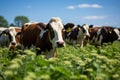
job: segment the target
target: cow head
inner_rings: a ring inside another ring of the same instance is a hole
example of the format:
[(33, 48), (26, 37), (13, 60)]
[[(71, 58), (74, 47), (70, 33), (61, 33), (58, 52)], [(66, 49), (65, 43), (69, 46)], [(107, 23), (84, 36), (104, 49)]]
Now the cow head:
[(15, 28), (11, 27), (8, 29), (8, 31), (11, 37), (10, 40), (10, 46), (9, 44), (10, 49), (11, 49), (15, 50), (16, 44), (17, 46), (15, 35), (16, 37), (17, 32), (16, 32)]
[(87, 30), (89, 30), (89, 26), (87, 24), (83, 24), (81, 28), (83, 32), (84, 38), (89, 37), (90, 37), (89, 31)]
[(10, 50), (13, 49), (11, 50), (15, 50), (17, 45), (18, 44), (16, 40), (16, 34), (17, 36), (16, 28), (18, 31), (18, 28), (20, 33), (21, 29), (21, 28), (14, 27), (10, 27), (7, 29), (3, 31), (5, 32), (8, 37), (9, 35), (8, 39), (9, 43), (8, 42)]
[(53, 47), (60, 47), (65, 46), (65, 42), (63, 41), (62, 34), (62, 30), (64, 29), (61, 19), (57, 17), (52, 17), (54, 18), (51, 18), (44, 31), (41, 31), (40, 37), (41, 35), (41, 37), (45, 35), (46, 34), (48, 34), (49, 41), (53, 44)]
[(72, 23), (68, 23), (65, 25), (64, 26), (66, 32), (71, 32), (72, 29), (75, 25)]
[[(12, 27), (6, 29), (2, 32), (1, 36), (1, 40), (2, 38), (6, 46), (9, 46), (10, 48), (14, 49), (16, 46), (16, 38), (15, 37), (17, 33), (16, 32), (14, 28)], [(6, 44), (7, 42), (7, 45)], [(3, 44), (3, 46), (4, 46), (4, 45)], [(13, 47), (14, 45), (14, 48)]]
[(118, 38), (116, 39), (120, 41), (120, 29), (119, 28), (115, 28), (114, 30)]

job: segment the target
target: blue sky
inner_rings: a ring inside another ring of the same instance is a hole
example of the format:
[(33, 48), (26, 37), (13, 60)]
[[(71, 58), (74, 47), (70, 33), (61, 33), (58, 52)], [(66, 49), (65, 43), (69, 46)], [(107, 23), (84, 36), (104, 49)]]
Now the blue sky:
[(56, 17), (56, 16), (61, 18), (63, 23), (65, 24), (69, 22), (75, 23), (76, 25), (79, 24), (81, 25), (85, 23), (89, 24), (98, 25), (104, 25), (115, 26), (120, 27), (120, 0), (0, 0), (0, 15), (4, 16), (8, 21), (10, 23), (12, 23), (13, 22), (15, 17), (18, 16), (22, 15), (26, 16), (31, 20), (29, 21), (38, 22), (43, 22), (47, 23), (51, 17)]

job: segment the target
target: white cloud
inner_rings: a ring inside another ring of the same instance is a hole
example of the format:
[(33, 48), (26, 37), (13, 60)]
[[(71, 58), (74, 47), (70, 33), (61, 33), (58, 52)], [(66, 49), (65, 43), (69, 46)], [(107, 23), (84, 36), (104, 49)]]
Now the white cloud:
[(77, 5), (72, 5), (67, 7), (67, 9), (74, 10), (72, 9), (81, 8), (102, 8), (102, 6), (98, 4), (81, 4)]
[(68, 6), (67, 9), (73, 10), (74, 8), (75, 10), (75, 6)]
[(88, 4), (79, 4), (78, 7), (81, 8), (87, 8), (91, 6)]
[(85, 16), (84, 19), (92, 20), (101, 19), (105, 19), (107, 17), (105, 16)]
[(78, 8), (102, 8), (102, 6), (98, 4), (80, 4), (79, 3)]
[(102, 6), (97, 4), (94, 4), (90, 6), (93, 8), (102, 8)]

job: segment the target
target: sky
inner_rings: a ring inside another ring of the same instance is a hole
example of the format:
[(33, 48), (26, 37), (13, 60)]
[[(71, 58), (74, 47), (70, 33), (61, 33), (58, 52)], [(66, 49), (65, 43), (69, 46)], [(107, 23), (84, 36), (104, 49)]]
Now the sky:
[(80, 25), (86, 24), (91, 25), (106, 26), (104, 25), (109, 26), (120, 27), (120, 0), (0, 0), (0, 15), (5, 17), (4, 18), (9, 22), (9, 24), (13, 23), (16, 16), (26, 16), (29, 18), (30, 22), (43, 22), (48, 23), (51, 18), (54, 17), (60, 17), (62, 20), (63, 24), (69, 23), (69, 22), (73, 23), (77, 25), (79, 24)]

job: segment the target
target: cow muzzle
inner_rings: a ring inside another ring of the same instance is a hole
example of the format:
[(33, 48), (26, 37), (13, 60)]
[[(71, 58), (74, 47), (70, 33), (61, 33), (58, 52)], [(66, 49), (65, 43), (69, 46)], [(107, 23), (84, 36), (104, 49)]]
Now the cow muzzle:
[(14, 42), (12, 42), (10, 48), (10, 50), (16, 50), (16, 43)]
[(57, 42), (57, 47), (64, 47), (65, 46), (65, 42), (61, 41), (57, 41), (56, 44)]
[(16, 45), (16, 43), (14, 42), (10, 43), (13, 45)]
[(90, 37), (90, 35), (84, 35), (85, 40), (86, 39), (89, 39)]
[(119, 41), (120, 41), (120, 38), (116, 39)]
[(90, 36), (91, 35), (86, 35), (86, 38), (89, 38)]

